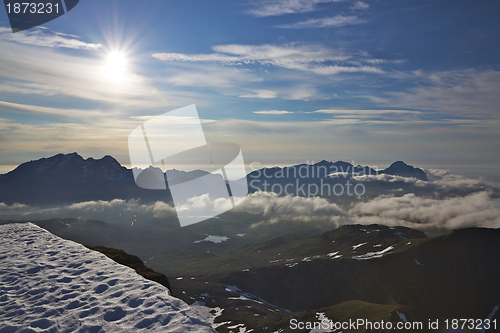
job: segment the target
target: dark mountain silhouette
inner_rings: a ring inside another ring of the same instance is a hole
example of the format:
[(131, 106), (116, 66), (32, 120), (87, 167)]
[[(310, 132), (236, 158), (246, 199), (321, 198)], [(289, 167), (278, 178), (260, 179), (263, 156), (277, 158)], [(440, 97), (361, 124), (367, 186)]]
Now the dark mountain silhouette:
[(411, 177), (419, 179), (424, 181), (428, 181), (426, 173), (422, 170), (409, 165), (401, 161), (397, 161), (393, 163), (388, 168), (380, 172), (380, 173), (405, 177)]
[(162, 200), (170, 201), (170, 193), (166, 191), (154, 191), (141, 189), (135, 183), (131, 170), (121, 166), (112, 156), (105, 156), (100, 159), (89, 158), (84, 159), (76, 153), (69, 154), (58, 154), (54, 156), (24, 163), (9, 173), (0, 175), (0, 201), (7, 204), (20, 203), (35, 205), (53, 205), (93, 200), (111, 200), (117, 198), (125, 199), (138, 198), (149, 200)]
[(324, 178), (333, 173), (361, 174), (372, 175), (378, 174), (375, 170), (369, 167), (360, 165), (355, 166), (350, 163), (342, 161), (332, 162), (324, 160), (314, 164), (301, 164), (288, 167), (282, 167), (265, 168), (253, 171), (248, 175), (247, 179), (280, 179), (284, 178), (287, 179), (292, 178), (313, 179)]
[[(385, 174), (395, 175), (403, 177), (411, 177), (426, 181), (428, 180), (424, 171), (420, 169), (408, 165), (403, 162), (395, 162), (388, 168), (384, 170), (376, 170), (370, 167), (359, 165), (355, 166), (350, 163), (342, 161), (330, 162), (324, 160), (314, 164), (302, 164), (283, 168), (279, 167), (267, 168), (256, 170), (248, 174), (247, 178), (249, 186), (249, 192), (262, 191), (272, 191), (280, 195), (285, 195), (289, 194), (306, 196), (310, 195), (313, 196), (318, 195), (323, 197), (334, 196), (351, 196), (355, 185), (362, 182), (353, 178), (353, 176), (359, 176)], [(401, 185), (389, 184), (381, 181), (370, 184), (364, 184), (368, 191), (376, 187), (385, 186), (387, 190), (388, 188)], [(336, 184), (342, 184), (345, 191), (339, 195), (339, 190), (335, 188)], [(304, 192), (301, 188), (308, 188), (308, 192)], [(345, 186), (349, 182), (353, 187)], [(309, 189), (312, 189), (312, 193), (309, 193)]]
[[(151, 190), (138, 187), (134, 180), (132, 170), (122, 166), (112, 157), (108, 155), (100, 159), (89, 158), (84, 159), (76, 153), (69, 154), (58, 154), (54, 156), (24, 163), (9, 173), (0, 175), (0, 201), (7, 204), (20, 203), (41, 206), (48, 206), (93, 200), (138, 199), (148, 202), (160, 200), (167, 202), (172, 200), (169, 190)], [(318, 188), (324, 189), (323, 183), (333, 184), (345, 182), (353, 175), (376, 175), (377, 171), (369, 167), (360, 165), (356, 166), (344, 161), (330, 162), (324, 160), (314, 164), (301, 164), (289, 167), (283, 167), (265, 168), (251, 172), (247, 177), (249, 184), (249, 192), (260, 190), (271, 191), (272, 185), (277, 184), (284, 186), (293, 180), (293, 186), (286, 188), (295, 195), (309, 195), (298, 190), (302, 184), (317, 184)], [(423, 180), (427, 180), (425, 172), (399, 161), (394, 163), (388, 168), (378, 172), (406, 177), (413, 177)], [(177, 183), (207, 175), (206, 171), (196, 170), (188, 172), (176, 170), (167, 170), (168, 182)], [(330, 196), (331, 191), (326, 191), (311, 195)], [(263, 182), (269, 183), (267, 188)], [(221, 177), (216, 174), (212, 177)]]
[(341, 161), (333, 162), (324, 160), (314, 164), (301, 164), (283, 168), (279, 167), (265, 168), (253, 171), (248, 175), (249, 179), (254, 179), (265, 178), (269, 179), (278, 178), (307, 178), (312, 179), (319, 178), (323, 178), (335, 173), (344, 173), (352, 175), (368, 175), (387, 174), (405, 177), (413, 177), (418, 179), (428, 181), (427, 176), (423, 170), (409, 165), (401, 161), (394, 162), (386, 169), (377, 171), (370, 167), (359, 165), (355, 166), (348, 162)]

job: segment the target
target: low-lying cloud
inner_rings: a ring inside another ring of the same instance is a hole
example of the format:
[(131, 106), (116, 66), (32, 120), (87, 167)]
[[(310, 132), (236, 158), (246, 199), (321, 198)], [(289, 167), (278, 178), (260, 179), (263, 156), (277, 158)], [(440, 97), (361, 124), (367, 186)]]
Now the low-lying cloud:
[(272, 192), (264, 192), (260, 191), (248, 195), (246, 199), (236, 208), (236, 211), (245, 212), (261, 213), (264, 220), (253, 226), (268, 224), (274, 224), (282, 222), (291, 223), (291, 222), (332, 223), (337, 225), (340, 217), (347, 215), (339, 206), (323, 198), (317, 197), (308, 198), (295, 196), (279, 196)]
[(365, 224), (378, 223), (388, 225), (400, 225), (422, 230), (440, 229), (451, 230), (469, 227), (485, 227), (496, 228), (500, 227), (500, 199), (492, 196), (490, 192), (483, 191), (465, 196), (441, 199), (419, 197), (412, 193), (406, 194), (401, 197), (380, 196), (370, 201), (356, 204), (349, 212), (356, 223)]
[(109, 201), (90, 201), (75, 203), (66, 206), (41, 209), (31, 206), (18, 204), (8, 205), (0, 202), (0, 219), (25, 220), (40, 220), (54, 218), (77, 218), (95, 220), (99, 220), (113, 224), (139, 224), (150, 221), (152, 219), (161, 219), (170, 218), (176, 216), (175, 208), (170, 204), (159, 201), (149, 204), (141, 203), (140, 200), (129, 200), (116, 199)]
[(353, 175), (352, 179), (359, 182), (370, 183), (383, 182), (392, 183), (413, 184), (417, 186), (428, 190), (429, 194), (431, 194), (433, 190), (442, 190), (450, 192), (457, 191), (472, 193), (478, 191), (496, 191), (500, 190), (500, 183), (489, 181), (482, 178), (476, 179), (468, 178), (460, 175), (452, 174), (448, 170), (434, 169), (425, 170), (428, 177), (429, 181), (424, 181), (411, 177), (404, 177), (395, 175), (383, 174), (361, 175)]
[[(168, 221), (175, 224), (177, 213), (204, 216), (227, 210), (231, 217), (237, 220), (242, 213), (250, 227), (255, 230), (271, 226), (283, 228), (284, 233), (287, 227), (301, 227), (320, 230), (330, 230), (345, 224), (380, 224), (394, 226), (405, 226), (427, 232), (444, 232), (466, 227), (479, 227), (500, 228), (500, 199), (498, 193), (499, 184), (479, 179), (471, 179), (451, 174), (442, 170), (428, 170), (429, 182), (422, 181), (417, 179), (390, 175), (352, 176), (357, 181), (366, 182), (401, 183), (400, 195), (375, 194), (371, 199), (358, 198), (349, 206), (341, 206), (325, 198), (317, 197), (280, 196), (275, 193), (260, 191), (250, 194), (245, 198), (235, 198), (241, 203), (233, 209), (230, 199), (220, 198), (213, 200), (207, 195), (198, 196), (190, 199), (182, 205), (175, 206), (161, 201), (146, 203), (136, 200), (87, 201), (49, 209), (41, 209), (21, 204), (8, 205), (0, 203), (0, 219), (37, 220), (59, 217), (68, 217), (100, 220), (112, 224), (145, 225), (151, 221)], [(439, 188), (447, 190), (439, 192)]]

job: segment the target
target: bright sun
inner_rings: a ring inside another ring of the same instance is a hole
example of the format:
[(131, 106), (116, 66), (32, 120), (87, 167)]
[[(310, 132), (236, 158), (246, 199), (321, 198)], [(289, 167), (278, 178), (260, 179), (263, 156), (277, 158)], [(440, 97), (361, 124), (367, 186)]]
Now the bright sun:
[(105, 69), (106, 73), (108, 77), (114, 80), (119, 80), (123, 78), (126, 70), (126, 59), (123, 53), (117, 52), (111, 52), (107, 57), (107, 63)]

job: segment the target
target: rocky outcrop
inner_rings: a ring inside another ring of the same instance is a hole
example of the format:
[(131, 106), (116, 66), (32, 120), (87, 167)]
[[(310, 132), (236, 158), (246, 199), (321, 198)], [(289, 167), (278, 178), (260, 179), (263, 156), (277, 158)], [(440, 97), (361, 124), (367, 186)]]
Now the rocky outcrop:
[(134, 269), (138, 274), (149, 280), (157, 282), (171, 290), (170, 284), (168, 278), (163, 274), (156, 272), (150, 268), (144, 265), (142, 261), (139, 257), (129, 254), (122, 250), (110, 248), (102, 246), (85, 246), (92, 250), (100, 252), (104, 254), (111, 259), (121, 264), (129, 267)]

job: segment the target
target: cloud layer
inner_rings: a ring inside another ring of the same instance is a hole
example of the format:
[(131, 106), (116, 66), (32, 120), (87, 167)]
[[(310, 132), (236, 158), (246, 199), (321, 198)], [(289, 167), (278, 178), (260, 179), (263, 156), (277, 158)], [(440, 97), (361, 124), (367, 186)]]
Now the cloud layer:
[[(498, 183), (472, 179), (450, 174), (442, 170), (428, 171), (430, 181), (426, 182), (415, 179), (389, 175), (364, 176), (354, 177), (361, 182), (401, 183), (401, 186), (412, 185), (399, 196), (383, 194), (376, 195), (370, 199), (358, 198), (350, 205), (340, 206), (330, 200), (318, 197), (280, 196), (274, 193), (260, 191), (250, 194), (237, 206), (229, 212), (231, 219), (239, 219), (238, 214), (243, 214), (251, 227), (257, 231), (267, 227), (278, 227), (284, 230), (288, 227), (300, 227), (319, 230), (330, 230), (345, 224), (380, 224), (392, 226), (399, 225), (434, 233), (469, 227), (481, 227), (500, 228), (500, 187)], [(151, 221), (169, 221), (175, 224), (177, 213), (204, 216), (213, 212), (228, 210), (232, 207), (230, 200), (221, 198), (213, 200), (206, 194), (188, 200), (185, 204), (175, 207), (171, 204), (160, 201), (152, 203), (143, 203), (138, 200), (87, 201), (50, 209), (39, 209), (22, 204), (6, 205), (0, 202), (0, 219), (46, 219), (56, 217), (68, 217), (100, 220), (113, 224), (146, 225)], [(386, 186), (369, 188), (371, 192), (387, 193)], [(419, 189), (418, 194), (409, 193), (408, 189)], [(435, 190), (447, 190), (439, 195)]]
[(270, 192), (259, 192), (249, 194), (241, 204), (236, 207), (236, 211), (243, 212), (262, 213), (263, 220), (253, 225), (253, 227), (276, 224), (288, 224), (307, 223), (312, 225), (316, 224), (319, 227), (325, 227), (325, 224), (333, 228), (339, 225), (340, 217), (347, 215), (339, 206), (325, 199), (317, 197), (308, 198), (293, 196), (287, 196), (281, 197), (274, 193)]
[(461, 197), (437, 199), (419, 197), (414, 194), (407, 194), (401, 197), (393, 197), (381, 196), (365, 203), (359, 203), (349, 212), (357, 223), (365, 224), (380, 223), (387, 225), (401, 225), (422, 230), (440, 229), (451, 230), (468, 227), (483, 227), (500, 228), (500, 199), (494, 198), (487, 192), (480, 192)]

